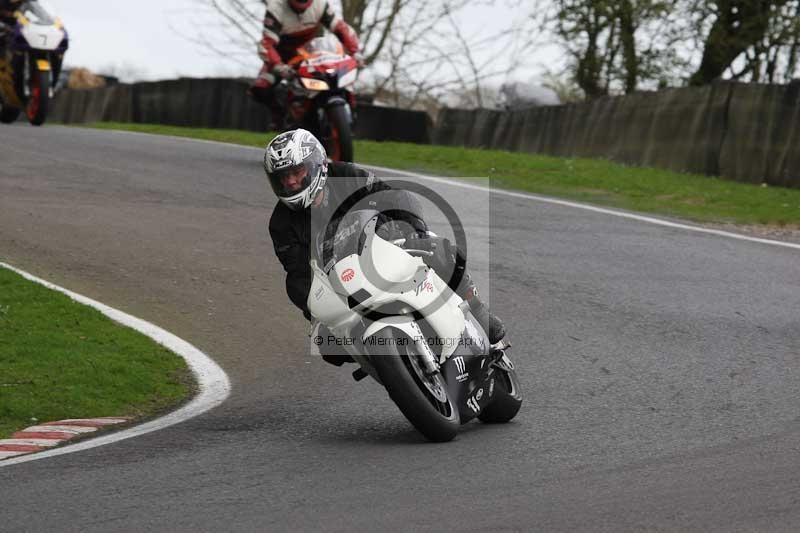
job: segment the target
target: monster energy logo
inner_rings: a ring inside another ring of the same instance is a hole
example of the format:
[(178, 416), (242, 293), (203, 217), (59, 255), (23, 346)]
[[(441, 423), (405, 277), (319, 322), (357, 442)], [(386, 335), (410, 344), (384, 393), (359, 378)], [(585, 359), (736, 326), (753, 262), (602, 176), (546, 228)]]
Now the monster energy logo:
[(454, 360), (458, 374), (456, 378), (459, 383), (466, 381), (469, 377), (469, 373), (466, 372), (466, 367), (464, 359), (462, 356), (456, 356)]
[(476, 414), (480, 411), (480, 407), (477, 400), (474, 398), (468, 398), (467, 403), (468, 407)]

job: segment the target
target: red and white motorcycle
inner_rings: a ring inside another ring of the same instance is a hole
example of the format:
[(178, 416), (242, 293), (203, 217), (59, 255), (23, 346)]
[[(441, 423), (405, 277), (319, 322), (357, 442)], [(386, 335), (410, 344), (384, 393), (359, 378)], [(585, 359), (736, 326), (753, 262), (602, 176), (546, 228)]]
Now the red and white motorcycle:
[(310, 131), (322, 142), (330, 159), (338, 161), (353, 161), (353, 109), (355, 105), (355, 95), (353, 87), (358, 75), (358, 63), (356, 59), (346, 54), (341, 44), (333, 36), (314, 38), (287, 63), (294, 68), (297, 75), (290, 81), (284, 80), (280, 83), (288, 89), (287, 99), (288, 117), (292, 127), (301, 127)]
[(333, 334), (329, 340), (320, 337), (318, 327), (313, 340), (324, 354), (325, 344), (343, 347), (361, 367), (352, 374), (357, 381), (368, 375), (380, 382), (408, 420), (429, 440), (440, 442), (453, 440), (460, 425), (476, 417), (485, 422), (507, 422), (517, 414), (522, 402), (522, 395), (514, 366), (506, 353), (510, 345), (504, 341), (491, 346), (484, 330), (472, 314), (468, 304), (453, 292), (437, 273), (423, 262), (421, 256), (432, 253), (424, 250), (404, 249), (405, 239), (389, 241), (376, 234), (379, 217), (373, 210), (354, 210), (343, 217), (333, 232), (333, 244), (316, 251), (310, 263), (314, 275), (307, 303), (316, 323), (325, 325)]

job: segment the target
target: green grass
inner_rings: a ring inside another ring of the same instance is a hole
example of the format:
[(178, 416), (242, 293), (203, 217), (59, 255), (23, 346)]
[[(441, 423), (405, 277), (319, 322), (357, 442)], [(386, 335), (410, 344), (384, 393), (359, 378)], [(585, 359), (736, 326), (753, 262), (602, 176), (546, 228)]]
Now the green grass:
[(62, 294), (26, 280), (12, 271), (0, 267), (0, 439), (16, 431), (34, 424), (68, 418), (99, 417), (104, 416), (149, 417), (181, 403), (192, 391), (192, 380), (183, 359), (141, 334), (117, 324), (93, 309), (77, 303)]
[[(576, 200), (589, 203), (683, 218), (703, 222), (754, 224), (800, 227), (800, 190), (739, 183), (712, 177), (650, 168), (627, 166), (600, 159), (562, 158), (512, 152), (387, 142), (357, 141), (355, 149), (357, 162), (451, 177), (476, 177), (491, 178), (494, 186)], [(115, 129), (187, 137), (263, 147), (273, 135), (242, 131), (203, 129), (141, 124), (97, 123), (88, 126), (100, 129)]]

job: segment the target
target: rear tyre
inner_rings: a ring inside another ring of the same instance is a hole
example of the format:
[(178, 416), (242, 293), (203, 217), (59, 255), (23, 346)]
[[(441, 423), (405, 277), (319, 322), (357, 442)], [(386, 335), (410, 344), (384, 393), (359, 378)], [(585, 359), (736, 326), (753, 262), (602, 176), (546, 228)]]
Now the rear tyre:
[(7, 124), (15, 122), (18, 118), (21, 113), (21, 109), (4, 105), (3, 104), (1, 109), (0, 107), (0, 123)]
[(501, 368), (497, 368), (494, 374), (495, 378), (495, 385), (494, 400), (477, 416), (481, 421), (487, 423), (504, 423), (508, 422), (514, 418), (520, 409), (522, 402), (522, 396), (520, 386), (515, 370), (508, 370)]
[(30, 123), (35, 126), (40, 126), (45, 122), (47, 115), (49, 106), (50, 80), (50, 71), (44, 71), (32, 66), (29, 84), (29, 95), (26, 107), (26, 114)]
[(348, 113), (344, 105), (334, 105), (326, 110), (329, 129), (325, 137), (325, 147), (331, 160), (336, 161), (341, 161), (352, 162), (354, 158), (353, 138), (351, 126)]
[(370, 358), (390, 397), (413, 426), (429, 440), (435, 442), (446, 442), (452, 440), (456, 435), (460, 426), (460, 418), (457, 406), (449, 397), (443, 377), (439, 374), (429, 377), (425, 376), (418, 361), (413, 342), (401, 332), (388, 328), (378, 332), (375, 336), (386, 340), (380, 343), (381, 353)]

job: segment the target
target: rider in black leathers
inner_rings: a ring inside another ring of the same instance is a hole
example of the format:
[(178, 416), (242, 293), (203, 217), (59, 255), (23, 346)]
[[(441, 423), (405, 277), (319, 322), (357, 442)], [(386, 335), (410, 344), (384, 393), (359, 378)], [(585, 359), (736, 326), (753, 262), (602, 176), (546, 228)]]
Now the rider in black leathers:
[[(456, 249), (445, 239), (429, 239), (419, 202), (410, 193), (392, 188), (369, 172), (351, 163), (325, 161), (324, 149), (312, 134), (304, 130), (293, 130), (279, 135), (268, 145), (265, 155), (265, 168), (273, 189), (280, 199), (274, 210), (269, 223), (269, 229), (275, 252), (286, 272), (286, 290), (291, 301), (310, 319), (307, 303), (312, 277), (309, 261), (313, 238), (325, 229), (315, 226), (314, 221), (328, 221), (345, 201), (349, 199), (349, 206), (361, 201), (369, 201), (369, 207), (378, 211), (395, 213), (410, 231), (409, 238), (418, 239), (412, 247), (423, 248), (425, 244), (435, 252), (434, 258), (424, 260), (436, 270), (462, 268), (460, 280), (452, 289), (469, 303), (474, 315), (483, 324), (492, 343), (498, 342), (505, 334), (504, 324), (478, 298), (475, 286), (464, 267), (465, 262)], [(304, 159), (295, 155), (302, 148), (311, 153)], [(340, 364), (335, 358), (325, 358), (329, 363)], [(311, 209), (319, 209), (312, 218)], [(297, 169), (295, 176), (289, 176), (293, 169)]]
[(19, 8), (23, 1), (24, 0), (0, 0), (0, 51), (4, 51), (7, 43), (7, 41), (11, 34), (11, 30), (17, 22), (14, 15)]

